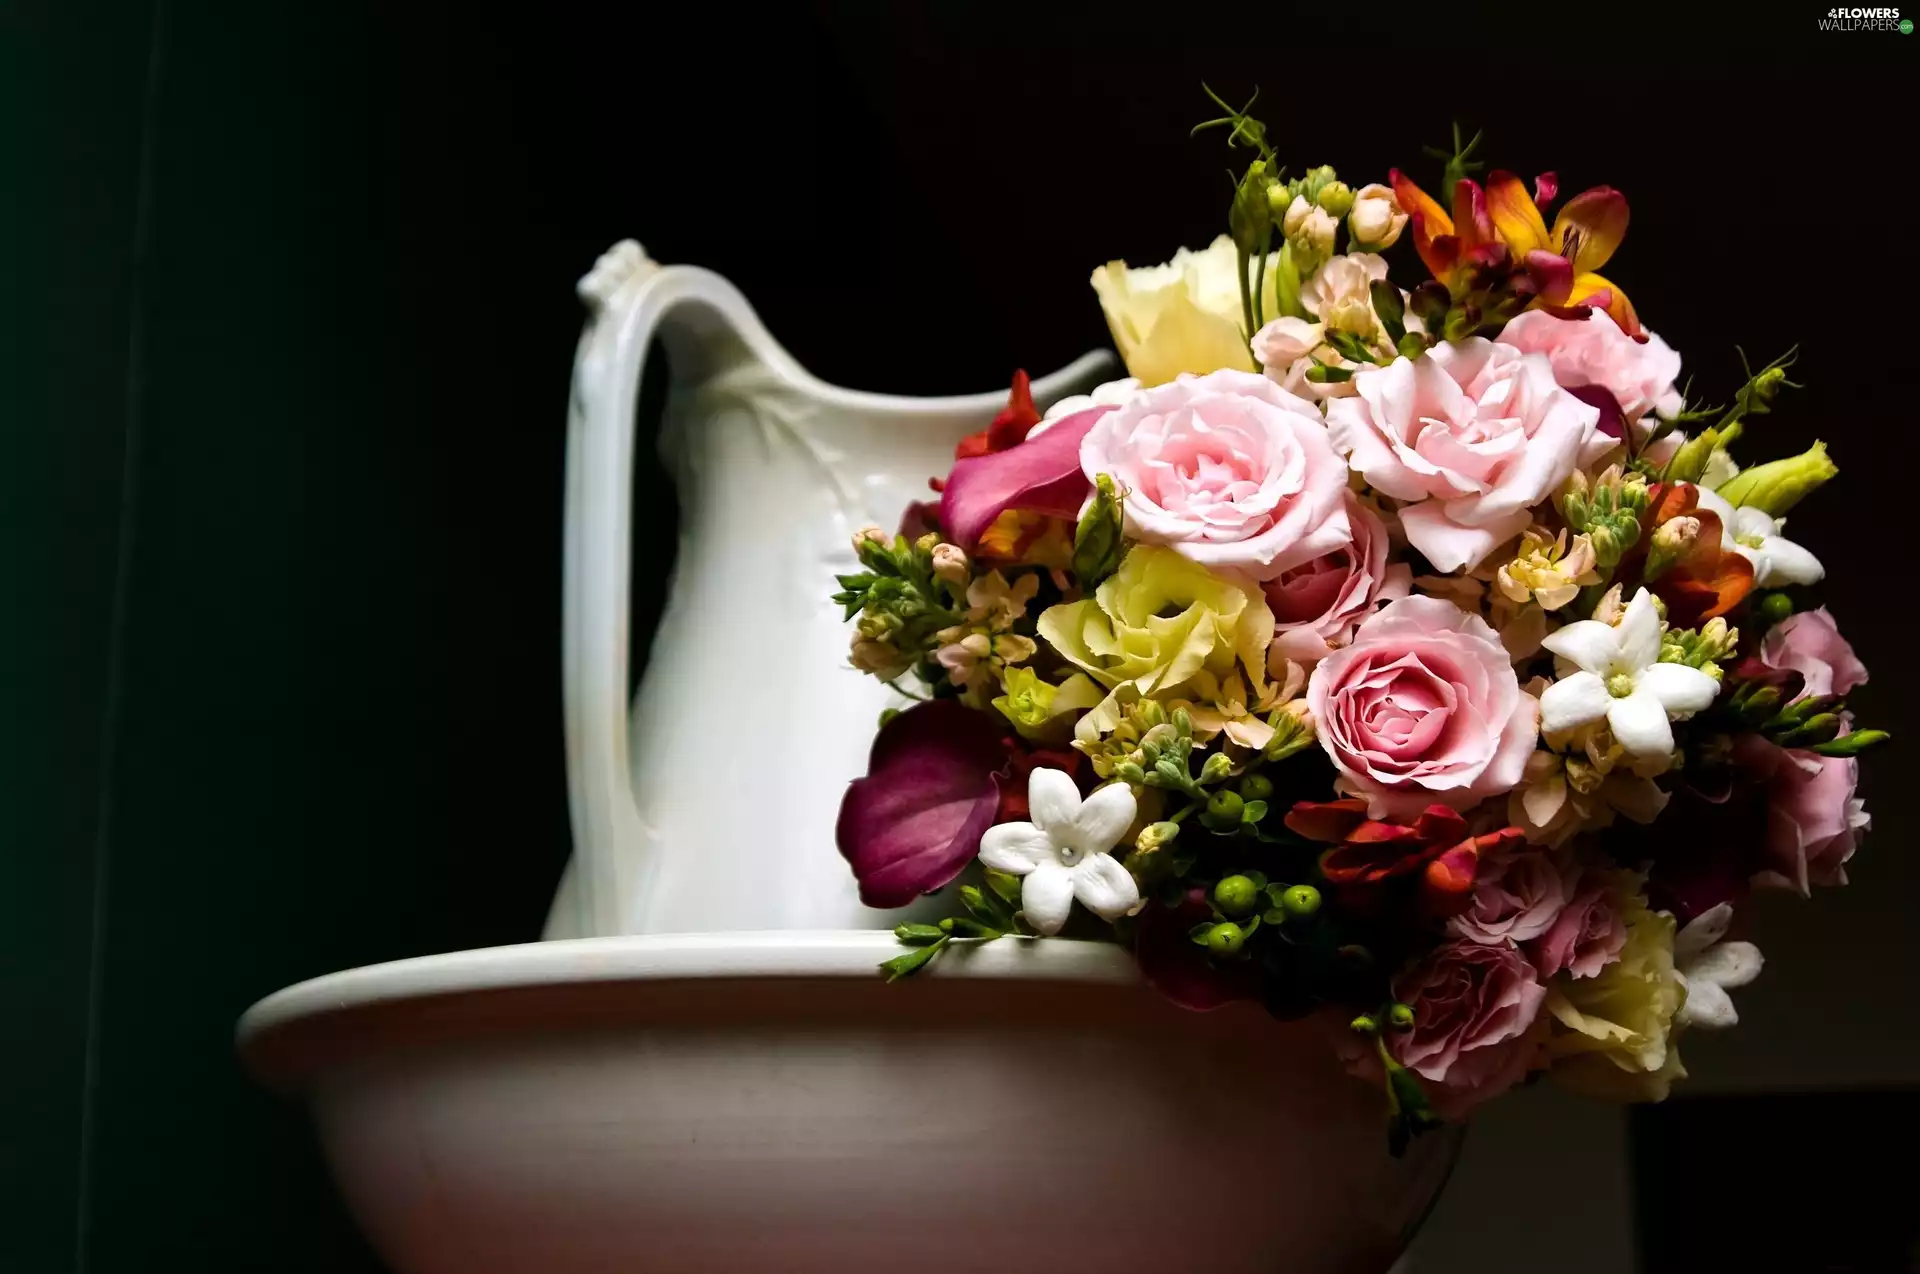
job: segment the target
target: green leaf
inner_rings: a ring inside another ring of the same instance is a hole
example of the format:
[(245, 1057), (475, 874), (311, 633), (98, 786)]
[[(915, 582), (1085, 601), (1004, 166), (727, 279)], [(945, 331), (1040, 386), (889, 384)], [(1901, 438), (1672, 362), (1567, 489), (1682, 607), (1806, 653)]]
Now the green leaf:
[(879, 967), (886, 975), (886, 980), (890, 983), (913, 974), (930, 963), (950, 940), (943, 935), (938, 941), (911, 951), (882, 963)]
[(896, 927), (894, 931), (895, 937), (902, 943), (915, 946), (922, 946), (941, 941), (946, 935), (938, 926), (926, 924), (903, 924)]
[(1189, 930), (1189, 937), (1195, 944), (1203, 946), (1208, 945), (1208, 937), (1214, 926), (1214, 922), (1210, 921), (1196, 925)]
[(1254, 800), (1245, 802), (1242, 813), (1242, 821), (1246, 824), (1251, 825), (1259, 823), (1267, 814), (1269, 807), (1267, 802), (1263, 800)]
[(949, 928), (953, 936), (962, 938), (985, 939), (996, 939), (1005, 935), (1001, 929), (966, 917), (954, 917), (942, 922), (942, 928)]
[(1354, 373), (1353, 369), (1336, 367), (1317, 362), (1306, 370), (1305, 377), (1308, 381), (1316, 384), (1343, 383), (1350, 380)]
[(1257, 870), (1249, 870), (1242, 873), (1253, 885), (1258, 890), (1264, 890), (1268, 884), (1264, 873)]
[(985, 881), (992, 892), (1009, 905), (1017, 907), (1020, 899), (1022, 886), (1020, 878), (1009, 873), (988, 868), (985, 872)]
[(1262, 913), (1262, 918), (1266, 923), (1275, 925), (1284, 924), (1287, 918), (1287, 914), (1283, 907), (1272, 907)]
[(1846, 735), (1812, 746), (1809, 750), (1819, 755), (1831, 757), (1851, 757), (1888, 742), (1891, 736), (1887, 731), (1868, 729), (1854, 731)]
[(1406, 335), (1403, 302), (1398, 288), (1388, 281), (1382, 279), (1371, 282), (1369, 290), (1374, 309), (1388, 337), (1397, 347)]

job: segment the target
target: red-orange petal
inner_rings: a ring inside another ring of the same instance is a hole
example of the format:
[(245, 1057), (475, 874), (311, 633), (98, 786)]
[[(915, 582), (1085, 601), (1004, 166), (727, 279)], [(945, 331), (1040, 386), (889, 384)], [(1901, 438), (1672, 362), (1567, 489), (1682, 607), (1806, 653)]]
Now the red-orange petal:
[(1454, 224), (1443, 207), (1395, 168), (1389, 173), (1397, 204), (1408, 214), (1415, 250), (1434, 278), (1444, 280), (1452, 273), (1458, 258), (1458, 244), (1454, 237)]
[(1564, 305), (1584, 305), (1602, 309), (1629, 335), (1639, 336), (1641, 329), (1636, 312), (1622, 289), (1599, 274), (1588, 271), (1575, 274), (1572, 288)]
[(1346, 798), (1328, 802), (1297, 802), (1285, 818), (1285, 825), (1296, 834), (1313, 841), (1326, 842), (1343, 842), (1350, 832), (1367, 821), (1366, 801), (1355, 798)]

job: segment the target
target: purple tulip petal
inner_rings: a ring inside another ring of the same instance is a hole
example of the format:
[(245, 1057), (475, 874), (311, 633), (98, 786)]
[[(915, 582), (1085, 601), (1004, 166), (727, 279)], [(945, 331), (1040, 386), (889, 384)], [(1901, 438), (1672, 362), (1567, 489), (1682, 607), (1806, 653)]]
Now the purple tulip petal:
[(837, 845), (858, 878), (862, 902), (881, 909), (902, 906), (951, 882), (974, 857), (983, 832), (995, 822), (1000, 786), (1008, 759), (1003, 731), (990, 716), (949, 699), (918, 704), (895, 717), (876, 736), (866, 777), (853, 781), (844, 795), (836, 829)]
[(1091, 487), (1080, 467), (1080, 443), (1098, 418), (1112, 408), (1101, 406), (1062, 419), (1039, 434), (1009, 449), (956, 461), (942, 495), (939, 521), (948, 540), (971, 551), (987, 528), (1007, 509), (1029, 510), (1061, 517), (1076, 517)]

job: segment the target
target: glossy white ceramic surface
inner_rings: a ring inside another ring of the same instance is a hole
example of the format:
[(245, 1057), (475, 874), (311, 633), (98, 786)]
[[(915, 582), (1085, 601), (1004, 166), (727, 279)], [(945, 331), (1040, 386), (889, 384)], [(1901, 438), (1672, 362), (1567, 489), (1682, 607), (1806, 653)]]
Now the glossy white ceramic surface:
[(399, 1274), (893, 1274), (901, 1269), (997, 1267), (1108, 1274), (1381, 1274), (1438, 1192), (1457, 1148), (1457, 1133), (1422, 1140), (1404, 1161), (1385, 1154), (1378, 1094), (1344, 1075), (1316, 1027), (1278, 1025), (1251, 1007), (1188, 1015), (1139, 985), (1127, 954), (1103, 943), (1002, 941), (940, 962), (926, 976), (888, 987), (872, 970), (893, 948), (880, 932), (606, 938), (469, 952), (342, 973), (282, 992), (253, 1009), (241, 1026), (244, 1056), (262, 1081), (309, 1097), (336, 1177), (361, 1226)]
[[(880, 710), (904, 701), (847, 666), (848, 625), (829, 599), (835, 575), (858, 570), (850, 536), (869, 521), (893, 529), (909, 502), (930, 498), (928, 478), (950, 467), (954, 441), (988, 422), (1006, 402), (1005, 389), (962, 398), (901, 398), (839, 389), (814, 379), (774, 342), (736, 289), (705, 269), (655, 265), (631, 241), (610, 249), (578, 288), (590, 312), (577, 357), (570, 410), (564, 609), (564, 688), (574, 859), (548, 922), (549, 938), (737, 930), (890, 927), (900, 917), (863, 908), (832, 839), (838, 803), (847, 781), (862, 774)], [(678, 562), (643, 684), (628, 711), (629, 582), (633, 553), (666, 555), (667, 546), (630, 544), (635, 408), (645, 357), (657, 338), (671, 378), (661, 442), (682, 503)], [(1033, 386), (1040, 404), (1087, 387), (1113, 368), (1110, 355), (1091, 354)]]

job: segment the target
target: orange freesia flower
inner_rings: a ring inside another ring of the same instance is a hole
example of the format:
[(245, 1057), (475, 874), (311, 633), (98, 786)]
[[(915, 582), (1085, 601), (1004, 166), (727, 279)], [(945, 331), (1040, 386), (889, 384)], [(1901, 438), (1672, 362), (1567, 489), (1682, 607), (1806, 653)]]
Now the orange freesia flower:
[(1702, 525), (1698, 536), (1685, 555), (1648, 587), (1668, 604), (1668, 621), (1675, 627), (1692, 627), (1729, 611), (1749, 594), (1754, 586), (1753, 565), (1744, 555), (1722, 550), (1723, 531), (1718, 514), (1697, 504), (1697, 488), (1691, 483), (1673, 482), (1654, 486), (1641, 539), (1633, 556), (1642, 563), (1653, 532), (1670, 520), (1682, 516), (1696, 517)]
[(1518, 257), (1541, 251), (1561, 257), (1572, 272), (1571, 289), (1564, 303), (1604, 309), (1631, 336), (1640, 332), (1636, 314), (1623, 291), (1596, 272), (1618, 249), (1628, 226), (1629, 210), (1625, 196), (1610, 187), (1594, 187), (1575, 196), (1562, 206), (1549, 231), (1541, 212), (1521, 179), (1507, 171), (1490, 173), (1485, 194), (1488, 214), (1499, 236)]
[[(1538, 304), (1554, 307), (1582, 305), (1605, 309), (1627, 333), (1639, 334), (1637, 316), (1624, 292), (1597, 272), (1619, 247), (1628, 223), (1626, 198), (1609, 187), (1595, 187), (1567, 201), (1549, 230), (1534, 199), (1518, 176), (1501, 170), (1491, 174), (1485, 190), (1468, 178), (1455, 183), (1452, 214), (1396, 169), (1390, 174), (1397, 201), (1408, 214), (1416, 250), (1432, 274), (1457, 294), (1467, 269), (1507, 258), (1523, 265), (1539, 282)], [(1549, 196), (1554, 184), (1550, 174), (1539, 181), (1543, 197)]]

